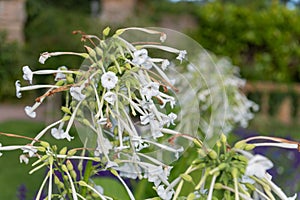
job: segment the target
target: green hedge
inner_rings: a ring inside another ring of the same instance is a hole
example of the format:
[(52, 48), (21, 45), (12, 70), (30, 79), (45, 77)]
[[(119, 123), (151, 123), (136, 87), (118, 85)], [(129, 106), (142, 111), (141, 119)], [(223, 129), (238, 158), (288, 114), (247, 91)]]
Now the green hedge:
[(246, 78), (252, 80), (271, 80), (283, 82), (300, 81), (300, 25), (300, 15), (298, 9), (292, 10), (280, 4), (275, 4), (259, 9), (252, 6), (239, 6), (235, 4), (222, 4), (217, 2), (215, 3), (208, 3), (198, 7), (195, 12), (198, 22), (197, 30), (190, 32), (191, 36), (195, 39), (205, 48), (221, 56), (227, 56), (232, 59), (233, 63), (241, 67), (241, 74)]

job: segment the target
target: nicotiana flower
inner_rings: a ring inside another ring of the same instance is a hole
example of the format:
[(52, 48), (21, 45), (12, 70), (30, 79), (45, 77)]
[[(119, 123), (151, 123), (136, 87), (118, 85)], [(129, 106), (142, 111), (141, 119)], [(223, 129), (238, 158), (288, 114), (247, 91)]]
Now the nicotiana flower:
[(65, 130), (54, 128), (51, 129), (51, 134), (54, 138), (59, 139), (68, 139), (66, 140), (70, 141), (75, 137), (72, 137), (67, 133), (63, 131)]
[(145, 49), (140, 49), (142, 50), (138, 50), (133, 53), (133, 57), (132, 62), (135, 64), (140, 65), (144, 63), (149, 57), (148, 56), (148, 51)]
[(152, 66), (152, 64), (148, 56), (148, 51), (145, 49), (140, 49), (142, 50), (138, 50), (133, 53), (133, 57), (132, 62), (137, 65), (140, 65), (146, 68), (146, 69), (150, 69)]
[(25, 146), (24, 146), (20, 149), (23, 150), (24, 155), (26, 153), (28, 153), (29, 157), (32, 157), (37, 151), (37, 149), (32, 146), (27, 145)]
[(179, 50), (179, 55), (175, 58), (181, 61), (182, 63), (182, 61), (185, 57), (187, 53), (187, 51), (185, 50), (181, 50), (180, 52)]
[(57, 88), (60, 86), (52, 85), (38, 85), (26, 86), (22, 87), (20, 83), (20, 80), (18, 80), (15, 82), (16, 92), (16, 96), (19, 98), (23, 97), (22, 96), (21, 91), (25, 91), (38, 89), (47, 88)]
[(29, 67), (30, 66), (25, 66), (22, 68), (23, 72), (23, 78), (24, 80), (28, 80), (30, 84), (32, 84), (33, 74), (33, 73)]
[(248, 176), (252, 176), (254, 175), (259, 178), (264, 178), (266, 173), (266, 170), (270, 169), (273, 167), (273, 163), (267, 158), (261, 155), (254, 155), (249, 161), (246, 170), (245, 174)]
[(173, 189), (169, 190), (166, 190), (164, 187), (164, 185), (161, 185), (157, 187), (157, 193), (163, 200), (167, 200), (171, 199), (174, 193), (174, 190)]
[(114, 73), (110, 71), (109, 71), (105, 73), (101, 76), (101, 83), (103, 87), (109, 90), (114, 88), (116, 85), (118, 81), (118, 78), (115, 73)]
[(70, 93), (72, 97), (78, 101), (83, 101), (81, 100), (85, 99), (86, 95), (82, 94), (82, 89), (84, 89), (80, 86), (75, 86), (77, 87), (71, 87), (70, 89)]
[(25, 112), (29, 117), (34, 118), (36, 117), (36, 113), (33, 108), (34, 107), (28, 106), (26, 106), (24, 110), (25, 110)]
[(25, 162), (23, 163), (28, 164), (29, 160), (29, 159), (26, 155), (22, 154), (23, 155), (20, 155), (19, 159), (20, 163), (21, 163)]
[(114, 103), (117, 99), (117, 95), (115, 93), (108, 91), (109, 92), (105, 93), (104, 97), (103, 97), (105, 101), (106, 101), (110, 104), (113, 105)]
[[(55, 77), (55, 81), (64, 80), (66, 79), (66, 75), (65, 74), (61, 72), (57, 72)], [(67, 70), (67, 67), (66, 66), (62, 66), (57, 69), (61, 71)]]
[(161, 68), (164, 70), (168, 69), (167, 68), (170, 64), (169, 60), (165, 59), (164, 59), (161, 65)]
[(145, 95), (147, 100), (149, 100), (154, 96), (156, 96), (160, 94), (159, 91), (159, 83), (155, 82), (151, 82), (149, 83), (143, 87), (142, 86), (141, 93), (143, 95)]

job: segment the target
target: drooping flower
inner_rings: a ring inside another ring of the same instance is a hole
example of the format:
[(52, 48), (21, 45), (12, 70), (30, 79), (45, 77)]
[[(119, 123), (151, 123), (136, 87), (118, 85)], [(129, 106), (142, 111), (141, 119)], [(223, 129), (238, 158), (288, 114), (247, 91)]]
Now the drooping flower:
[(115, 93), (108, 91), (109, 92), (105, 93), (104, 97), (103, 97), (105, 101), (106, 101), (110, 104), (113, 105), (114, 103), (117, 99), (117, 95)]
[(175, 58), (181, 61), (179, 62), (183, 62), (182, 61), (185, 57), (187, 53), (187, 51), (186, 50), (182, 50), (180, 51), (179, 52), (179, 53), (177, 57)]
[(266, 173), (266, 170), (270, 169), (273, 167), (273, 163), (267, 158), (261, 155), (254, 155), (249, 161), (246, 170), (245, 174), (248, 176), (250, 176), (254, 175), (259, 178), (264, 178)]
[(21, 151), (22, 149), (24, 154), (28, 153), (29, 157), (32, 157), (37, 151), (37, 149), (35, 147), (29, 145), (23, 146), (21, 149)]
[(164, 185), (161, 185), (157, 187), (157, 193), (160, 197), (161, 198), (164, 200), (168, 200), (171, 199), (174, 193), (174, 190), (173, 189), (169, 190), (166, 190), (164, 187)]
[(159, 83), (155, 82), (151, 82), (149, 83), (143, 87), (142, 86), (141, 93), (143, 95), (145, 95), (147, 100), (149, 100), (154, 96), (160, 95), (159, 94)]
[(161, 68), (164, 70), (168, 69), (167, 68), (170, 64), (169, 60), (168, 59), (164, 59), (161, 65)]
[(20, 163), (21, 163), (25, 162), (23, 163), (28, 164), (29, 160), (27, 156), (23, 154), (21, 155), (20, 155), (19, 159)]
[(78, 86), (76, 87), (71, 87), (70, 89), (70, 93), (72, 97), (78, 101), (81, 101), (86, 98), (86, 95), (82, 94), (82, 87)]
[[(64, 80), (66, 79), (66, 75), (65, 74), (61, 72), (57, 72), (55, 77), (55, 81)], [(67, 67), (66, 66), (62, 66), (58, 68), (59, 71), (63, 71), (67, 70)]]
[(36, 111), (35, 113), (31, 106), (26, 106), (24, 110), (25, 110), (25, 112), (29, 117), (34, 118), (36, 117)]
[(68, 139), (66, 140), (70, 141), (75, 137), (71, 137), (68, 133), (61, 129), (53, 128), (51, 130), (51, 135), (56, 139)]
[(105, 73), (101, 76), (101, 83), (103, 87), (109, 90), (114, 88), (116, 85), (118, 81), (118, 78), (115, 73), (114, 73), (110, 71), (109, 71)]
[(30, 84), (32, 84), (33, 74), (32, 70), (28, 67), (30, 66), (23, 66), (22, 70), (23, 72), (23, 79), (29, 81)]
[(177, 119), (177, 115), (175, 113), (171, 113), (169, 114), (168, 115), (168, 119), (167, 117), (166, 124), (168, 128), (170, 125), (175, 125), (174, 121)]

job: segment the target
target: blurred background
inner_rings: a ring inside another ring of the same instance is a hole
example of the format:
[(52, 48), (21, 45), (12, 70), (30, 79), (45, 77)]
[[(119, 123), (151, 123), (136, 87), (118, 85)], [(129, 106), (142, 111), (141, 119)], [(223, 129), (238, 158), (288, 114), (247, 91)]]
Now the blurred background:
[[(81, 30), (87, 33), (98, 35), (107, 25), (114, 29), (131, 26), (170, 28), (185, 33), (199, 43), (206, 49), (220, 57), (226, 57), (235, 65), (239, 67), (241, 76), (247, 80), (247, 85), (241, 90), (261, 107), (247, 129), (237, 127), (230, 136), (232, 143), (238, 139), (260, 134), (280, 137), (300, 141), (300, 0), (198, 0), (193, 1), (165, 0), (47, 0), (40, 1), (32, 0), (0, 0), (0, 131), (4, 132), (19, 133), (32, 137), (56, 117), (52, 110), (59, 109), (59, 105), (47, 101), (38, 111), (38, 118), (34, 120), (27, 118), (23, 110), (24, 105), (31, 105), (39, 93), (31, 92), (24, 93), (21, 100), (16, 98), (14, 82), (18, 79), (22, 79), (22, 66), (29, 65), (32, 70), (47, 68), (55, 69), (59, 66), (65, 65), (69, 68), (75, 68), (81, 65), (82, 60), (71, 56), (58, 57), (50, 60), (44, 65), (37, 63), (40, 53), (46, 51), (84, 51), (83, 44), (80, 40), (80, 36), (71, 33), (75, 30)], [(26, 174), (31, 166), (20, 165), (18, 158), (19, 152), (4, 154), (0, 161), (0, 199), (32, 199), (42, 181), (39, 177), (46, 172), (40, 172), (30, 176)], [(270, 171), (274, 179), (290, 196), (296, 192), (300, 191), (300, 154), (296, 151), (289, 151), (273, 148), (258, 149), (273, 161), (276, 167)], [(16, 140), (0, 136), (1, 144), (16, 144)], [(48, 82), (43, 76), (42, 82)]]

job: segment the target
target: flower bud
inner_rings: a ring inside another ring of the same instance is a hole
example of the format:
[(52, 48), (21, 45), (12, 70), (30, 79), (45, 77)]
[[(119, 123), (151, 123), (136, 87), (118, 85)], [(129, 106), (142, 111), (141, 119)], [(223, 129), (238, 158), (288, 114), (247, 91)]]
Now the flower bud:
[(218, 154), (213, 150), (210, 150), (208, 154), (209, 157), (214, 160), (218, 158)]
[(72, 114), (69, 108), (64, 106), (62, 106), (61, 109), (63, 112), (71, 115)]
[(246, 144), (247, 143), (243, 140), (240, 141), (236, 143), (235, 142), (234, 148), (243, 150), (245, 148)]
[(226, 144), (227, 140), (227, 138), (225, 134), (223, 133), (222, 132), (220, 139), (222, 143)]
[(67, 169), (70, 171), (74, 170), (73, 169), (73, 165), (70, 160), (67, 160), (66, 163)]
[(106, 27), (103, 31), (103, 35), (106, 36), (108, 36), (110, 32), (111, 28), (110, 30), (110, 27)]
[(48, 148), (50, 147), (50, 144), (48, 142), (42, 141), (40, 143), (43, 147)]
[(253, 150), (256, 146), (253, 144), (246, 144), (244, 148), (244, 150), (249, 151)]
[(67, 154), (68, 156), (72, 156), (76, 154), (77, 150), (73, 149), (69, 150)]
[(67, 147), (63, 147), (60, 151), (59, 154), (64, 155), (65, 155), (67, 151)]

